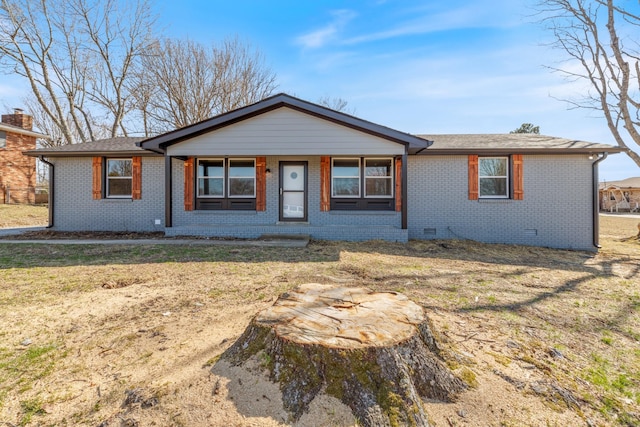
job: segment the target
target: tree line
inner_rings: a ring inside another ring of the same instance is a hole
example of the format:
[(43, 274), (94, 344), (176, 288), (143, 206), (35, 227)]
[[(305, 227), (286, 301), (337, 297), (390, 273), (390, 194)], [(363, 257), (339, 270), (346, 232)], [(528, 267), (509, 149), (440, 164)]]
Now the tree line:
[(30, 93), (24, 100), (37, 128), (52, 137), (48, 144), (57, 145), (92, 141), (119, 136), (150, 136), (201, 121), (220, 113), (256, 102), (272, 94), (276, 87), (276, 75), (266, 64), (260, 51), (236, 38), (229, 38), (217, 44), (205, 45), (194, 41), (158, 37), (155, 31), (156, 17), (148, 0), (0, 0), (0, 65), (5, 73), (21, 76), (29, 84)]

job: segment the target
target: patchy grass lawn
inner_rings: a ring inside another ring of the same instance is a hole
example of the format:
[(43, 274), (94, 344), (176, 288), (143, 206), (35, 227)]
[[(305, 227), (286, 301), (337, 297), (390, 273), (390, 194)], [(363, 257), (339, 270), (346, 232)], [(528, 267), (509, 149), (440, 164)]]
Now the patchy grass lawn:
[[(427, 410), (436, 426), (494, 426), (640, 425), (640, 243), (635, 237), (639, 218), (602, 217), (602, 249), (599, 254), (457, 241), (429, 241), (406, 244), (313, 242), (305, 249), (261, 248), (217, 246), (102, 246), (16, 245), (0, 239), (0, 422), (8, 425), (85, 426), (156, 425), (212, 426), (290, 425), (289, 421), (267, 405), (277, 398), (263, 393), (249, 403), (230, 400), (221, 388), (244, 387), (247, 395), (260, 384), (238, 378), (226, 383), (209, 371), (219, 356), (239, 336), (255, 313), (271, 304), (279, 294), (301, 283), (314, 282), (400, 291), (424, 306), (445, 344), (449, 366), (475, 386), (454, 404), (426, 403)], [(336, 418), (329, 425), (352, 425)], [(335, 410), (325, 407), (329, 421)]]
[(48, 223), (48, 208), (45, 206), (21, 205), (11, 204), (0, 204), (0, 228), (15, 227), (40, 226), (46, 226)]

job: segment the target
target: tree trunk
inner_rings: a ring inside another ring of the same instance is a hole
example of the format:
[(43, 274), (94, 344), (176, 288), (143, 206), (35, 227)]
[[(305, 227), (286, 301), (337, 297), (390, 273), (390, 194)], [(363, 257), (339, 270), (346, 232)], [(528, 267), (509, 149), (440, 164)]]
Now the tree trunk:
[(422, 398), (452, 401), (467, 386), (449, 371), (438, 354), (439, 350), (428, 320), (422, 308), (403, 295), (395, 292), (376, 293), (364, 288), (333, 287), (316, 284), (306, 284), (280, 296), (273, 306), (259, 313), (251, 322), (241, 337), (223, 354), (222, 358), (237, 366), (261, 352), (261, 359), (266, 362), (272, 380), (280, 384), (285, 409), (290, 412), (294, 420), (298, 420), (318, 393), (323, 391), (345, 403), (364, 426), (429, 426), (428, 417), (424, 410)]

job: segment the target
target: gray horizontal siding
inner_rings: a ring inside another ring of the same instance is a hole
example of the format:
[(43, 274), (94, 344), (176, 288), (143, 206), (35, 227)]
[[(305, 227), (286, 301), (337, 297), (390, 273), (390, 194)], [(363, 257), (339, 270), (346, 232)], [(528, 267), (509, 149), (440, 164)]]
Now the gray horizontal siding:
[(172, 156), (200, 156), (233, 155), (249, 156), (260, 155), (280, 155), (284, 153), (292, 155), (391, 155), (404, 153), (404, 145), (393, 142), (322, 119), (287, 108), (282, 108), (243, 121), (179, 143), (168, 147), (167, 153)]

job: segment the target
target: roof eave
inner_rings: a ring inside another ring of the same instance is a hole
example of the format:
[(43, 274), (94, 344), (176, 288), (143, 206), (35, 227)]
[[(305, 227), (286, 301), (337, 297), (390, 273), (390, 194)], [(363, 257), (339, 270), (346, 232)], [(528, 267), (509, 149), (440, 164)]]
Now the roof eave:
[(140, 150), (106, 151), (51, 151), (39, 149), (40, 150), (33, 150), (23, 151), (23, 154), (28, 156), (35, 157), (93, 157), (98, 156), (103, 157), (126, 156), (159, 157), (163, 155), (145, 150), (141, 151)]
[(465, 155), (469, 154), (488, 155), (523, 154), (552, 154), (559, 155), (582, 154), (594, 154), (606, 152), (610, 154), (620, 153), (625, 150), (616, 147), (596, 147), (564, 148), (560, 149), (544, 148), (516, 148), (512, 147), (485, 149), (481, 148), (447, 149), (438, 149), (432, 147), (419, 153), (419, 155)]
[(6, 132), (15, 133), (27, 136), (29, 136), (41, 139), (50, 139), (50, 135), (43, 134), (36, 132), (24, 129), (14, 126), (7, 125), (3, 123), (0, 123), (0, 129)]

